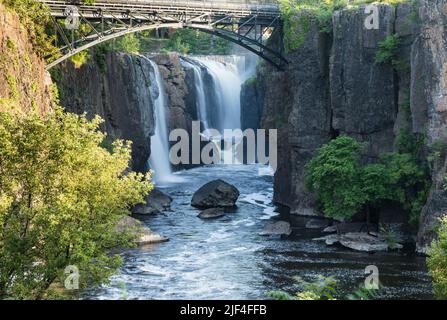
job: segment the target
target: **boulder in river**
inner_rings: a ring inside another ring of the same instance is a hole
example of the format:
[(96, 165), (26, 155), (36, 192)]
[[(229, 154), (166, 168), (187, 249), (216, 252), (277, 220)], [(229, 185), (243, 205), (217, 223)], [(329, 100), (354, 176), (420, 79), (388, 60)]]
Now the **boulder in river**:
[(279, 235), (290, 235), (292, 232), (291, 226), (289, 222), (283, 221), (278, 221), (276, 222), (271, 222), (267, 223), (263, 231), (262, 231), (258, 234), (262, 236)]
[(221, 217), (225, 215), (223, 208), (210, 208), (203, 210), (198, 216), (199, 218), (204, 219), (212, 219)]
[(158, 189), (154, 189), (151, 193), (146, 196), (145, 200), (146, 204), (138, 204), (133, 208), (132, 213), (137, 214), (146, 215), (157, 214), (170, 209), (172, 198)]
[(307, 222), (305, 226), (306, 228), (311, 229), (320, 229), (325, 228), (329, 226), (330, 222), (328, 219), (321, 219), (315, 218), (317, 219), (312, 219)]
[(221, 207), (231, 207), (235, 206), (237, 200), (240, 194), (237, 188), (230, 184), (220, 179), (218, 179), (207, 183), (197, 190), (194, 194), (191, 201), (191, 205), (201, 209)]
[(154, 232), (147, 227), (143, 225), (140, 221), (129, 216), (124, 216), (118, 223), (116, 227), (116, 232), (130, 232), (136, 235), (134, 242), (139, 245), (151, 244), (156, 243), (168, 241), (169, 239), (158, 234)]
[(332, 234), (324, 237), (312, 239), (318, 241), (324, 241), (328, 245), (332, 245), (338, 243), (345, 247), (358, 251), (367, 252), (386, 251), (389, 249), (398, 249), (403, 247), (399, 244), (394, 244), (392, 248), (383, 238), (379, 237), (363, 232), (349, 232), (351, 233), (341, 234), (342, 235)]
[(336, 233), (337, 231), (337, 226), (335, 225), (331, 225), (333, 226), (329, 226), (325, 228), (324, 228), (322, 232), (327, 233)]

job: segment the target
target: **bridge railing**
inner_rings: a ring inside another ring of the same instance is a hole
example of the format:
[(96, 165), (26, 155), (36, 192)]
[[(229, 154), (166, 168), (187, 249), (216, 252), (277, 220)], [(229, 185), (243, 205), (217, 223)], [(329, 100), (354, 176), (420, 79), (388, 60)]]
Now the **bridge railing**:
[[(245, 10), (267, 11), (276, 12), (278, 11), (278, 0), (96, 0), (93, 6), (111, 6), (140, 7), (149, 6), (154, 7), (158, 6), (163, 7), (177, 7), (196, 8), (212, 10), (214, 9)], [(67, 5), (71, 4), (78, 5), (82, 5), (82, 0), (38, 0), (51, 6), (58, 5)]]

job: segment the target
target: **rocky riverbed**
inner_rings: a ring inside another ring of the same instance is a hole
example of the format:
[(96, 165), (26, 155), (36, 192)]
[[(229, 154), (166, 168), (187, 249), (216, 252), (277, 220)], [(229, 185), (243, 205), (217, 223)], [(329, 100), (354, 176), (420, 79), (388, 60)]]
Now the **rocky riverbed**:
[[(169, 242), (143, 246), (122, 252), (124, 263), (118, 275), (113, 277), (110, 286), (84, 292), (84, 298), (93, 299), (188, 299), (259, 299), (268, 298), (268, 292), (274, 290), (284, 290), (292, 293), (300, 289), (293, 279), (296, 275), (310, 281), (315, 275), (335, 276), (340, 282), (341, 294), (349, 293), (363, 282), (365, 266), (376, 265), (379, 269), (380, 280), (384, 287), (381, 297), (402, 299), (413, 298), (422, 299), (431, 297), (431, 282), (426, 273), (425, 258), (401, 252), (391, 252), (363, 253), (336, 245), (328, 247), (324, 242), (312, 240), (322, 234), (322, 229), (313, 229), (297, 226), (296, 217), (291, 218), (277, 214), (272, 204), (272, 177), (267, 169), (256, 165), (236, 166), (217, 165), (197, 168), (177, 173), (178, 182), (162, 186), (161, 190), (172, 197), (171, 210), (156, 214), (136, 216), (155, 232), (169, 238)], [(240, 193), (235, 208), (226, 211), (224, 216), (213, 219), (201, 219), (197, 216), (202, 210), (191, 206), (192, 195), (204, 184), (215, 179), (221, 179), (236, 186)], [(273, 230), (271, 225), (281, 221), (289, 222), (292, 226), (290, 235), (262, 235), (264, 230)]]

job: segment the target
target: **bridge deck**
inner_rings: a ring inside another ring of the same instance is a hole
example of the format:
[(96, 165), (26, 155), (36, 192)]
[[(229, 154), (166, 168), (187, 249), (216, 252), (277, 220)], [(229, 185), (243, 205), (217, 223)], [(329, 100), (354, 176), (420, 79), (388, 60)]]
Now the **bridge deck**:
[(194, 15), (202, 13), (206, 13), (215, 16), (221, 16), (230, 14), (236, 18), (242, 18), (251, 15), (256, 14), (258, 18), (267, 20), (275, 18), (279, 15), (279, 7), (277, 1), (273, 0), (255, 1), (245, 0), (247, 1), (235, 0), (231, 1), (215, 0), (211, 1), (197, 0), (157, 0), (153, 1), (143, 0), (97, 0), (93, 5), (82, 5), (79, 0), (38, 0), (51, 8), (52, 15), (62, 17), (67, 6), (75, 4), (79, 5), (84, 15), (94, 17), (98, 11), (102, 11), (108, 14), (112, 13), (121, 14), (128, 10), (134, 18), (143, 19), (148, 15), (159, 12), (170, 13), (184, 13), (188, 15)]

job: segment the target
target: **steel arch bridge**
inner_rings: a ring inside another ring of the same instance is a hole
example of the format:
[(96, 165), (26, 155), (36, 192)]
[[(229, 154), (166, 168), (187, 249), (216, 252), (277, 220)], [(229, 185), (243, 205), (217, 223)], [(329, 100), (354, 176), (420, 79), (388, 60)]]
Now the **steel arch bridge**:
[[(283, 57), (281, 48), (275, 49), (268, 47), (265, 42), (274, 29), (281, 27), (279, 7), (276, 0), (144, 0), (96, 0), (92, 5), (83, 4), (81, 0), (38, 0), (49, 7), (55, 28), (57, 46), (60, 50), (53, 56), (47, 57), (51, 62), (47, 64), (47, 70), (72, 56), (84, 50), (106, 41), (131, 33), (162, 28), (189, 28), (199, 30), (225, 39), (235, 43), (254, 53), (278, 68), (282, 69), (288, 61)], [(85, 24), (88, 28), (78, 28), (80, 24)]]

